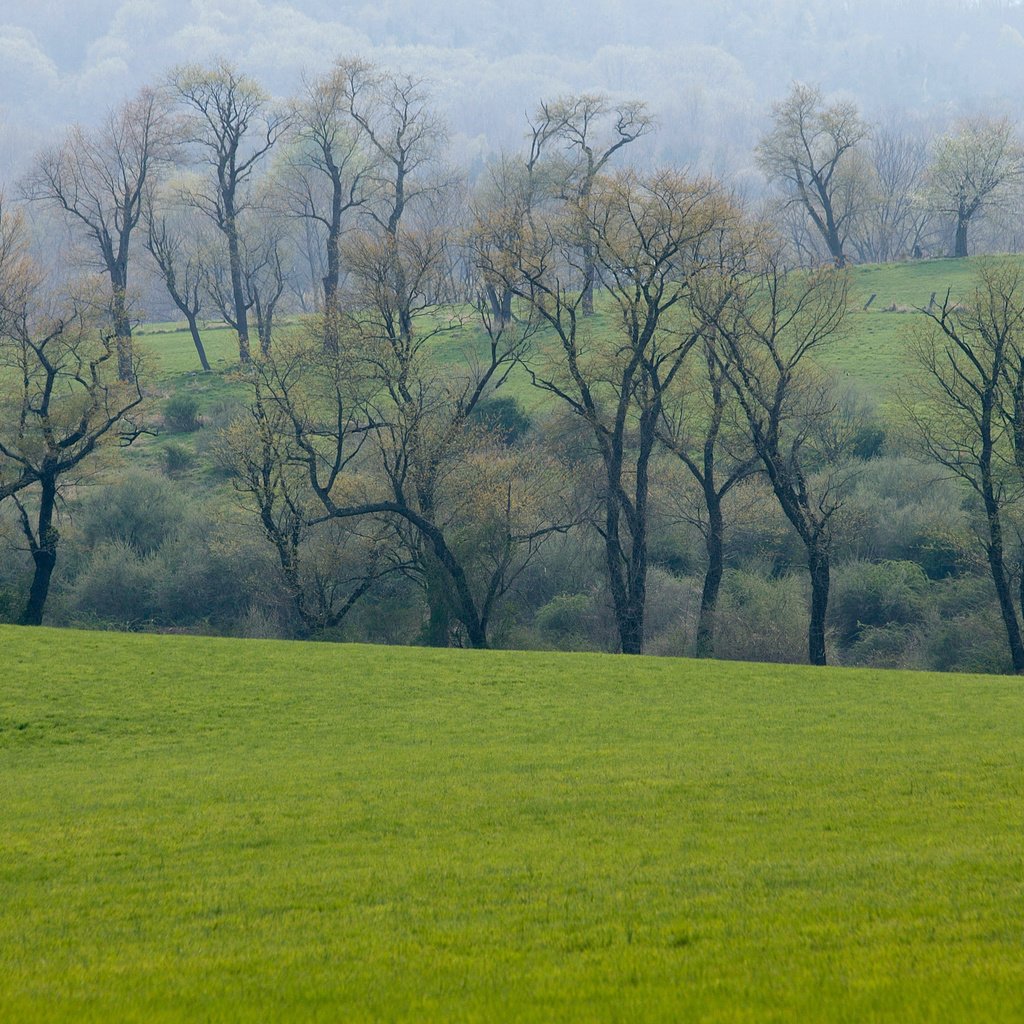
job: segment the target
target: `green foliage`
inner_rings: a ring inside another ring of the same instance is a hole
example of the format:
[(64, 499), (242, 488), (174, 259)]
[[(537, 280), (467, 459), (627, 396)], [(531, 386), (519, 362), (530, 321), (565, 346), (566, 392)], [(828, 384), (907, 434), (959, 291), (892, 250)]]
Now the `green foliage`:
[(531, 428), (531, 420), (515, 397), (497, 396), (479, 403), (473, 410), (472, 418), (490, 430), (498, 434), (506, 444), (513, 445), (522, 440), (528, 433)]
[(1001, 1021), (1014, 1019), (1020, 988), (1020, 847), (1023, 690), (1015, 680), (581, 655), (451, 652), (0, 629), (5, 661), (0, 706), (0, 776), (5, 784), (0, 821), (0, 1018), (12, 1021), (274, 1020), (433, 1021)]
[(170, 431), (177, 433), (188, 433), (193, 432), (201, 426), (198, 411), (198, 402), (192, 395), (185, 393), (178, 393), (171, 397), (164, 405), (164, 423)]
[(121, 543), (143, 556), (153, 553), (179, 531), (188, 515), (190, 503), (187, 492), (175, 482), (138, 470), (126, 472), (114, 485), (105, 486), (89, 495), (82, 503), (76, 518), (86, 544), (91, 547), (107, 542)]
[(94, 550), (74, 585), (71, 598), (74, 605), (84, 617), (114, 624), (126, 628), (151, 619), (153, 615), (152, 593), (163, 567), (157, 558), (141, 556), (136, 548), (122, 540), (111, 540), (103, 543)]
[(597, 613), (594, 597), (590, 593), (558, 594), (538, 610), (534, 618), (534, 627), (543, 637), (556, 646), (578, 647), (589, 638), (593, 631)]
[(0, 623), (16, 623), (25, 601), (25, 594), (11, 586), (0, 586)]
[(909, 561), (884, 561), (879, 563), (855, 562), (843, 566), (836, 571), (830, 610), (831, 619), (842, 644), (849, 645), (860, 637), (865, 627), (880, 627), (892, 625), (907, 625), (921, 621), (925, 617), (927, 606), (928, 579), (921, 567)]
[(715, 650), (716, 657), (743, 660), (764, 660), (799, 663), (806, 660), (807, 638), (807, 603), (803, 578), (795, 573), (772, 578), (756, 568), (728, 571), (724, 576), (718, 611)]
[(194, 454), (185, 446), (173, 443), (169, 443), (163, 447), (163, 469), (166, 474), (173, 477), (190, 469), (195, 465), (196, 459)]

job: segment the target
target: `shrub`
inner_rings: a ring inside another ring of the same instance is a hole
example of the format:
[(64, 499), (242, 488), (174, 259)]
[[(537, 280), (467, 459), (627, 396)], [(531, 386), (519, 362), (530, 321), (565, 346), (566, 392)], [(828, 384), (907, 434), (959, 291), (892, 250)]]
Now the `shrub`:
[(118, 542), (128, 546), (143, 556), (152, 553), (178, 532), (188, 515), (189, 502), (179, 485), (159, 476), (136, 470), (128, 472), (118, 483), (98, 489), (83, 502), (78, 521), (87, 546), (93, 547), (105, 542)]
[(559, 648), (575, 648), (589, 646), (598, 615), (594, 597), (588, 593), (559, 594), (538, 610), (534, 618), (534, 627), (546, 643)]
[(915, 667), (907, 663), (907, 650), (917, 641), (917, 634), (913, 626), (889, 624), (882, 626), (865, 626), (861, 629), (857, 640), (847, 651), (844, 659), (847, 664), (868, 667), (891, 668), (897, 667), (904, 668)]
[(477, 404), (473, 413), (473, 419), (498, 434), (507, 445), (514, 445), (524, 438), (531, 428), (531, 421), (515, 398), (502, 396), (488, 399)]
[(179, 393), (175, 395), (166, 402), (164, 408), (164, 422), (168, 429), (177, 433), (188, 433), (197, 430), (201, 425), (198, 413), (198, 404), (193, 396)]
[(799, 574), (789, 574), (769, 579), (755, 571), (733, 570), (725, 573), (716, 622), (715, 656), (728, 659), (754, 661), (802, 663), (807, 659), (808, 608), (803, 579)]
[(161, 570), (155, 559), (141, 557), (135, 549), (121, 541), (110, 541), (97, 548), (73, 586), (70, 598), (71, 605), (84, 618), (93, 618), (123, 626), (139, 623), (151, 619), (153, 611), (152, 595)]
[(191, 468), (195, 463), (195, 455), (187, 448), (182, 445), (172, 443), (165, 446), (163, 453), (163, 470), (169, 476), (174, 476)]
[(647, 601), (645, 617), (646, 651), (653, 655), (682, 656), (690, 653), (701, 598), (702, 580), (694, 576), (690, 577), (678, 576), (657, 567), (649, 569), (647, 584)]
[(892, 625), (906, 625), (922, 621), (927, 607), (928, 579), (921, 567), (909, 561), (884, 561), (879, 563), (855, 562), (842, 566), (836, 573), (830, 608), (830, 618), (843, 645), (850, 645), (860, 637), (864, 628)]

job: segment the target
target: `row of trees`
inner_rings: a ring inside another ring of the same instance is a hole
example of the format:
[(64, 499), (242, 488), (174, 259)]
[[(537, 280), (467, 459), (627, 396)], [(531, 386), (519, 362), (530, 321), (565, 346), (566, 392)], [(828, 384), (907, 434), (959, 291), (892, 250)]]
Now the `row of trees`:
[[(471, 195), (444, 160), (444, 131), (420, 82), (347, 59), (281, 111), (230, 65), (179, 69), (164, 92), (147, 92), (111, 117), (96, 138), (77, 132), (41, 159), (22, 187), (26, 199), (58, 206), (89, 240), (105, 275), (106, 295), (46, 279), (29, 255), (26, 222), (20, 210), (0, 211), (0, 340), (4, 355), (4, 406), (0, 420), (0, 498), (13, 501), (37, 570), (21, 621), (40, 622), (57, 550), (55, 509), (95, 454), (139, 437), (144, 374), (133, 345), (127, 266), (136, 229), (190, 327), (206, 368), (198, 322), (209, 300), (235, 331), (248, 402), (221, 441), (235, 484), (273, 549), (299, 617), (310, 635), (335, 627), (388, 576), (412, 580), (424, 595), (424, 642), (488, 647), (495, 612), (552, 538), (582, 529), (598, 537), (619, 650), (639, 654), (645, 643), (651, 561), (652, 478), (668, 458), (690, 475), (699, 501), (690, 510), (707, 549), (696, 649), (711, 652), (733, 496), (755, 475), (765, 482), (802, 547), (809, 585), (807, 659), (824, 665), (836, 518), (850, 489), (858, 427), (817, 356), (843, 335), (847, 300), (841, 248), (823, 268), (792, 270), (791, 249), (773, 224), (745, 209), (718, 181), (669, 170), (613, 169), (624, 150), (654, 127), (643, 105), (581, 95), (539, 105), (530, 123), (525, 151), (494, 161)], [(928, 407), (912, 416), (925, 449), (937, 458), (950, 421), (968, 431), (955, 449), (973, 451), (975, 418), (989, 463), (946, 460), (981, 494), (990, 526), (989, 559), (1018, 669), (1019, 627), (1008, 585), (999, 514), (1014, 494), (994, 465), (1024, 414), (1024, 387), (1012, 374), (1017, 320), (1008, 318), (1000, 362), (980, 384), (970, 377), (972, 345), (986, 344), (996, 294), (1007, 311), (1020, 309), (1017, 286), (991, 270), (972, 306), (942, 305), (921, 362), (925, 378), (965, 402), (963, 414), (936, 424)], [(867, 137), (850, 109), (822, 108), (820, 97), (798, 87), (789, 105), (807, 102), (821, 125), (797, 138), (809, 164), (785, 156), (785, 106), (761, 152), (795, 189), (794, 198), (825, 237), (839, 238), (853, 219), (823, 204), (834, 201), (851, 155)], [(301, 248), (318, 278), (316, 310), (276, 331), (275, 311), (287, 288), (287, 249)], [(530, 382), (550, 422), (543, 433), (524, 431), (500, 390), (515, 375)], [(346, 556), (342, 576), (316, 572), (325, 529)], [(818, 161), (822, 137), (835, 141), (831, 166)], [(250, 312), (255, 319), (261, 351), (250, 348)]]
[(811, 263), (824, 254), (841, 268), (851, 256), (862, 262), (886, 262), (903, 257), (946, 251), (956, 258), (968, 256), (968, 230), (988, 210), (1008, 205), (1019, 195), (1024, 179), (1024, 151), (1017, 140), (1015, 126), (1009, 119), (980, 116), (959, 121), (951, 130), (936, 137), (897, 123), (871, 127), (851, 102), (826, 103), (819, 88), (796, 84), (787, 98), (772, 107), (772, 129), (762, 138), (757, 151), (759, 165), (781, 193), (779, 211), (795, 250)]
[[(286, 103), (274, 103), (257, 83), (226, 62), (210, 67), (187, 66), (110, 112), (98, 128), (73, 127), (61, 143), (41, 153), (19, 187), (24, 198), (57, 209), (108, 281), (120, 376), (130, 376), (134, 290), (128, 285), (141, 235), (147, 270), (164, 284), (168, 300), (189, 325), (203, 369), (209, 368), (199, 328), (201, 318), (220, 317), (237, 332), (240, 362), (250, 361), (253, 325), (263, 352), (269, 350), (279, 305), (337, 315), (361, 240), (394, 238), (410, 202), (419, 221), (467, 229), (466, 208), (501, 202), (510, 176), (526, 167), (535, 188), (568, 201), (585, 199), (595, 179), (624, 148), (654, 131), (654, 120), (641, 102), (614, 103), (600, 95), (577, 95), (539, 104), (527, 124), (528, 153), (495, 159), (476, 180), (470, 201), (465, 175), (444, 164), (445, 127), (431, 108), (423, 83), (352, 58), (305, 82), (302, 91)], [(761, 168), (778, 193), (769, 213), (787, 244), (789, 261), (812, 266), (828, 258), (841, 268), (850, 259), (878, 262), (939, 251), (967, 255), (969, 227), (987, 211), (1009, 204), (1020, 188), (1024, 163), (1011, 121), (978, 116), (934, 137), (903, 124), (869, 126), (850, 102), (827, 103), (818, 88), (795, 84), (790, 95), (772, 109), (770, 126), (756, 150)], [(448, 261), (445, 273), (433, 276), (431, 300), (462, 301), (470, 297), (472, 274), (462, 254), (448, 244), (437, 256)], [(584, 314), (593, 312), (593, 270), (584, 281)], [(491, 297), (508, 316), (508, 292)]]

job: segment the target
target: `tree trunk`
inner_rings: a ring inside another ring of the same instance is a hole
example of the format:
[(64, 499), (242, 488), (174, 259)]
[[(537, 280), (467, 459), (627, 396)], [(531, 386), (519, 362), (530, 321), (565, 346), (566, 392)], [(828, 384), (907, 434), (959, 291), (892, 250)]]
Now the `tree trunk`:
[(251, 363), (251, 350), (249, 338), (247, 307), (243, 281), (243, 274), (238, 235), (233, 207), (227, 203), (228, 211), (225, 217), (224, 232), (228, 243), (229, 263), (233, 303), (237, 330), (240, 362), (244, 365)]
[[(636, 532), (630, 539), (628, 556), (619, 535), (621, 517), (617, 508), (610, 507), (606, 514), (605, 541), (606, 555), (616, 624), (619, 635), (621, 652), (625, 654), (641, 654), (643, 649), (646, 599), (647, 548), (646, 524), (642, 522)], [(624, 562), (628, 568), (623, 572)]]
[(134, 378), (133, 342), (131, 324), (127, 309), (126, 286), (126, 275), (117, 267), (111, 271), (112, 298), (111, 308), (114, 330), (117, 356), (118, 378), (121, 382), (132, 382)]
[(835, 267), (839, 269), (845, 268), (847, 263), (842, 241), (835, 227), (831, 225), (831, 215), (829, 215), (829, 223), (824, 236), (826, 244)]
[(811, 584), (811, 604), (808, 637), (808, 658), (811, 665), (823, 666), (827, 665), (825, 638), (825, 626), (830, 587), (830, 565), (828, 552), (816, 546), (808, 548), (808, 567)]
[(324, 352), (328, 354), (337, 354), (340, 346), (340, 333), (338, 291), (340, 276), (339, 240), (333, 228), (329, 235), (327, 246), (327, 271), (322, 280), (324, 292)]
[(207, 372), (211, 372), (211, 369), (200, 334), (197, 320), (195, 315), (190, 313), (186, 313), (187, 320), (190, 332), (203, 370)]
[(420, 635), (423, 644), (428, 647), (443, 648), (448, 647), (451, 623), (451, 612), (449, 602), (439, 585), (440, 581), (435, 578), (428, 578), (426, 588), (426, 599), (428, 611), (428, 618), (421, 628)]
[(715, 618), (719, 593), (724, 571), (723, 517), (721, 511), (721, 500), (710, 489), (705, 496), (709, 519), (708, 533), (705, 539), (708, 563), (704, 579), (695, 643), (695, 655), (700, 658), (712, 657), (714, 653)]
[(968, 219), (960, 217), (957, 222), (954, 245), (953, 258), (965, 258), (968, 254), (967, 240), (968, 224)]
[(502, 289), (500, 296), (493, 284), (488, 283), (485, 288), (488, 301), (496, 326), (502, 327), (512, 322), (512, 290), (506, 286)]
[(638, 596), (631, 595), (625, 607), (616, 613), (619, 620), (620, 646), (623, 654), (638, 655), (642, 653), (644, 636), (644, 594)]
[(588, 243), (584, 248), (584, 280), (582, 294), (582, 312), (584, 316), (591, 316), (594, 311), (594, 282), (596, 274), (595, 258), (592, 244)]
[(56, 479), (43, 478), (35, 538), (30, 538), (31, 552), (34, 564), (34, 572), (27, 603), (20, 619), (20, 624), (28, 626), (41, 626), (51, 579), (57, 558), (58, 532), (53, 525), (56, 501)]
[(1017, 675), (1024, 673), (1024, 647), (1019, 623), (1004, 565), (1001, 542), (997, 544), (990, 543), (987, 547), (988, 560), (1006, 633), (1014, 671)]

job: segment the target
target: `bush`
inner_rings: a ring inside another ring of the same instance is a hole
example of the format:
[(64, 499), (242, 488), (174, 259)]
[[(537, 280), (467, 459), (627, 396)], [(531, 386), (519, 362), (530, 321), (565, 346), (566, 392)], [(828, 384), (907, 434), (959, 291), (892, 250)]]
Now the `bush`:
[(594, 597), (588, 593), (559, 594), (538, 610), (534, 618), (534, 627), (541, 636), (543, 642), (560, 649), (569, 648), (589, 647), (598, 616)]
[(804, 581), (798, 574), (789, 574), (774, 578), (767, 578), (755, 571), (735, 570), (725, 573), (716, 620), (715, 656), (728, 659), (752, 661), (802, 663), (807, 659), (808, 608)]
[(531, 428), (531, 421), (519, 404), (514, 398), (502, 396), (488, 399), (477, 404), (473, 412), (473, 419), (499, 435), (505, 444), (512, 446), (524, 438)]
[(162, 569), (156, 559), (140, 557), (137, 551), (123, 541), (109, 541), (98, 547), (73, 585), (69, 601), (80, 617), (97, 619), (122, 626), (137, 624), (151, 619), (153, 614), (152, 595)]
[(182, 445), (172, 443), (165, 446), (163, 453), (164, 460), (163, 469), (168, 476), (174, 476), (191, 468), (195, 463), (195, 456), (190, 450)]
[(691, 652), (702, 588), (702, 579), (675, 575), (657, 567), (649, 569), (647, 584), (647, 602), (645, 618), (646, 652), (654, 655), (685, 656)]
[(912, 624), (922, 621), (927, 610), (929, 581), (921, 567), (910, 561), (884, 561), (879, 563), (855, 562), (843, 566), (836, 572), (830, 608), (830, 618), (843, 645), (850, 645), (860, 637), (864, 628)]
[(917, 634), (914, 627), (893, 624), (876, 627), (866, 626), (862, 628), (857, 640), (847, 651), (844, 660), (847, 664), (866, 667), (891, 668), (907, 668), (915, 666), (907, 663), (908, 651), (916, 642)]
[(177, 433), (190, 433), (198, 429), (201, 425), (198, 413), (198, 404), (193, 396), (179, 393), (175, 395), (164, 404), (164, 422), (168, 429)]
[(178, 532), (189, 515), (189, 501), (178, 485), (164, 478), (137, 470), (128, 472), (118, 483), (98, 489), (83, 502), (78, 522), (87, 545), (93, 547), (106, 542), (117, 542), (130, 547), (143, 557), (155, 551)]
[(12, 587), (4, 586), (0, 588), (0, 623), (14, 623), (18, 621), (27, 599), (27, 589), (24, 594)]

